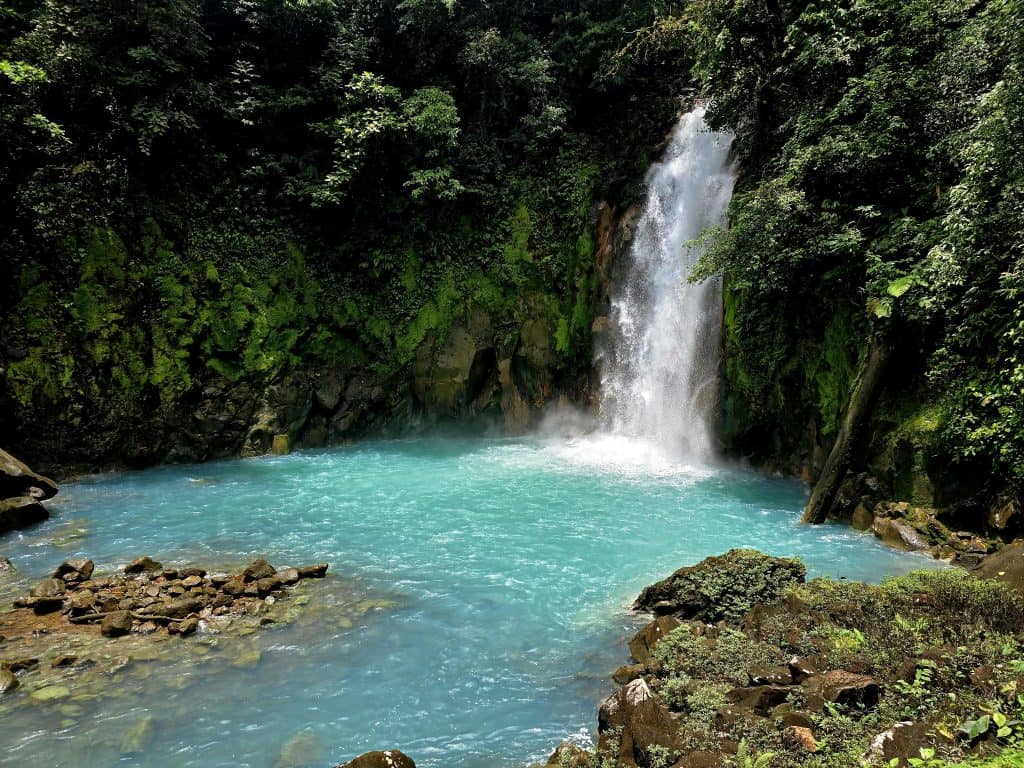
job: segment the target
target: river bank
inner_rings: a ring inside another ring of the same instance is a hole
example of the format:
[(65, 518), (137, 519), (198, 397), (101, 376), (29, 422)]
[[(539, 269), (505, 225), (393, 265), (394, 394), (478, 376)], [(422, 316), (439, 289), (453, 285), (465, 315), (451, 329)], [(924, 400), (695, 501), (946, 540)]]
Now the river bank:
[(805, 569), (798, 560), (769, 557), (753, 551), (735, 550), (680, 570), (642, 592), (634, 607), (658, 615), (628, 643), (633, 663), (619, 668), (613, 677), (622, 687), (602, 702), (598, 717), (599, 743), (590, 753), (571, 743), (560, 746), (546, 764), (571, 767), (712, 768), (719, 766), (940, 766), (993, 756), (992, 765), (1018, 765), (1024, 678), (1024, 601), (1019, 591), (989, 579), (976, 579), (959, 569), (919, 572), (874, 586), (826, 579), (805, 580)]

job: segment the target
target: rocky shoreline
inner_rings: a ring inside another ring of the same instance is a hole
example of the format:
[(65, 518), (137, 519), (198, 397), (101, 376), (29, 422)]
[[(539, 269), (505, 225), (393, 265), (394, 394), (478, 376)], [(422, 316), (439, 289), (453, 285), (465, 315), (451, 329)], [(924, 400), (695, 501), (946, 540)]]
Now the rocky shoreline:
[(960, 568), (914, 573), (876, 586), (824, 579), (805, 582), (805, 567), (797, 560), (770, 557), (751, 550), (734, 550), (679, 571), (644, 590), (633, 607), (657, 614), (628, 644), (633, 662), (617, 669), (613, 677), (621, 687), (601, 703), (598, 718), (599, 741), (593, 753), (569, 743), (558, 746), (546, 765), (581, 768), (711, 768), (715, 766), (924, 766), (931, 768), (990, 757), (996, 761), (971, 765), (1019, 765), (1023, 755), (1017, 751), (1024, 728), (1024, 601), (1019, 591), (990, 579), (976, 579)]

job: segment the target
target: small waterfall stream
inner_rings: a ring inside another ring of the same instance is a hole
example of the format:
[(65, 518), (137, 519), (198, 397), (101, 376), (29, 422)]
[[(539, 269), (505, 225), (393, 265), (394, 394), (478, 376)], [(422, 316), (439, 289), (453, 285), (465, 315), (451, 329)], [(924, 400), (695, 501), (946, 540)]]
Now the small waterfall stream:
[(692, 285), (686, 278), (705, 246), (696, 242), (706, 230), (722, 223), (732, 192), (735, 174), (730, 158), (731, 135), (710, 131), (704, 120), (705, 109), (701, 105), (680, 118), (662, 160), (649, 170), (647, 200), (625, 263), (619, 265), (613, 293), (608, 337), (596, 353), (602, 372), (602, 390), (598, 416), (600, 432), (645, 443), (668, 458), (698, 465), (710, 463), (715, 453), (713, 422), (717, 406), (721, 311), (721, 284), (717, 277)]

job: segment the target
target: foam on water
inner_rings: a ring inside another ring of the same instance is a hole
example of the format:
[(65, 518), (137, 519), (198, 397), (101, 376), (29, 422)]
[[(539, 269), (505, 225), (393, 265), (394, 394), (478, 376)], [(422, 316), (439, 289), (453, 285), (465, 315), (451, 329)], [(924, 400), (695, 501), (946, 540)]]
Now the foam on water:
[[(640, 621), (625, 610), (642, 586), (678, 567), (738, 545), (804, 558), (813, 573), (874, 580), (930, 563), (882, 548), (872, 537), (834, 526), (811, 528), (798, 524), (805, 493), (797, 483), (727, 470), (688, 472), (683, 465), (645, 473), (630, 462), (620, 465), (616, 441), (579, 438), (574, 441), (431, 439), (369, 443), (326, 451), (98, 476), (65, 486), (53, 505), (54, 517), (43, 526), (5, 540), (5, 554), (28, 577), (43, 577), (64, 557), (92, 556), (101, 568), (111, 569), (142, 553), (173, 563), (239, 563), (260, 554), (279, 564), (330, 560), (334, 586), (317, 599), (321, 606), (293, 625), (267, 628), (250, 641), (263, 654), (255, 667), (237, 668), (216, 649), (197, 664), (194, 639), (180, 642), (180, 658), (149, 664), (147, 676), (116, 678), (126, 695), (89, 701), (77, 717), (6, 697), (0, 723), (0, 765), (95, 766), (114, 765), (272, 767), (283, 742), (308, 727), (324, 747), (323, 766), (377, 747), (400, 747), (426, 767), (519, 766), (548, 753), (563, 738), (592, 732), (598, 701), (612, 689), (607, 674), (627, 657), (624, 641)], [(155, 740), (144, 755), (120, 755), (120, 734), (141, 711), (156, 717)], [(340, 626), (336, 614), (351, 602), (382, 597), (395, 601), (392, 608), (366, 614), (351, 627)]]

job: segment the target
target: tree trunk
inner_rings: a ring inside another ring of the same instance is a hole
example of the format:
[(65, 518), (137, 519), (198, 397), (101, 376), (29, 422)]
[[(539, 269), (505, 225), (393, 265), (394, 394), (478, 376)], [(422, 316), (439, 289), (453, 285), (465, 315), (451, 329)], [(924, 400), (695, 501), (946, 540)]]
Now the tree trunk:
[(838, 491), (850, 465), (858, 459), (865, 427), (871, 416), (883, 383), (885, 371), (893, 349), (885, 331), (877, 331), (871, 335), (866, 359), (851, 397), (843, 422), (821, 474), (812, 492), (802, 518), (804, 523), (820, 524), (825, 521), (835, 501)]

